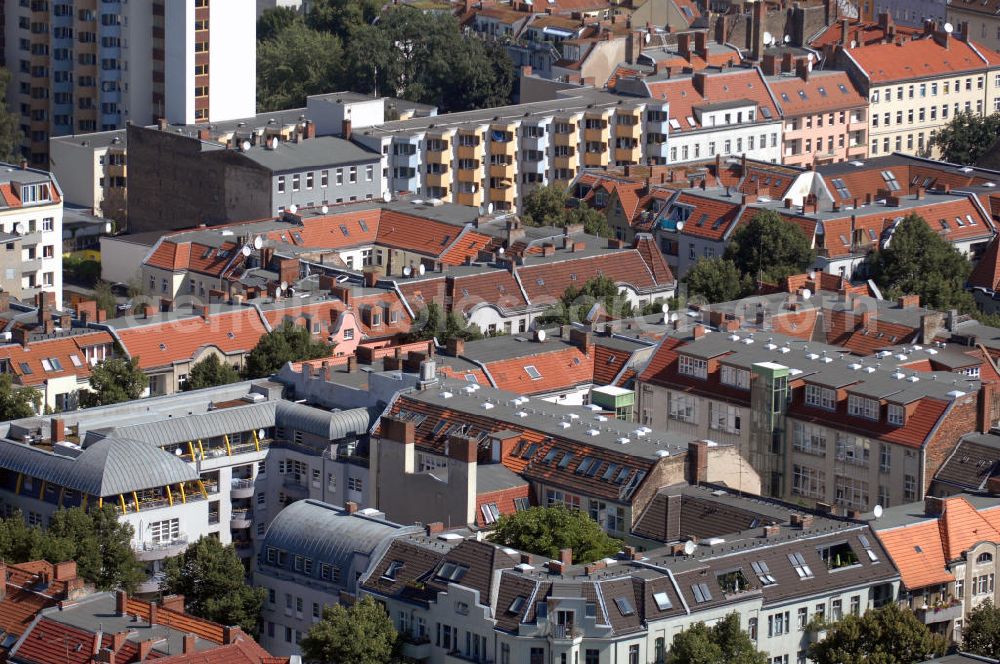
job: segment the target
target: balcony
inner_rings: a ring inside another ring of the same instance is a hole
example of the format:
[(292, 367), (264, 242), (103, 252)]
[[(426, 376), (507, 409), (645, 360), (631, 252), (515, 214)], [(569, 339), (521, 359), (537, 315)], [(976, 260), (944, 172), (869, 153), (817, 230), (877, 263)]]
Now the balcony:
[(476, 145), (469, 146), (465, 145), (459, 145), (456, 150), (456, 155), (458, 159), (478, 159), (480, 154), (480, 147)]
[(559, 156), (553, 157), (552, 162), (553, 168), (558, 169), (576, 169), (578, 164), (577, 157), (574, 153), (573, 155)]
[(429, 659), (431, 655), (431, 644), (428, 636), (422, 636), (422, 637), (405, 634), (402, 635), (401, 650), (402, 657), (413, 660), (420, 661)]
[(516, 154), (517, 143), (514, 139), (509, 141), (490, 141), (490, 154), (497, 155), (503, 155), (512, 157)]
[(638, 124), (631, 125), (619, 124), (615, 126), (615, 137), (624, 138), (629, 138), (638, 140), (641, 136), (642, 125), (637, 123)]
[(142, 562), (156, 560), (160, 560), (178, 555), (186, 549), (188, 544), (188, 536), (183, 534), (170, 541), (166, 542), (141, 542), (133, 547), (136, 555), (136, 559)]
[(425, 160), (429, 163), (449, 163), (451, 159), (451, 150), (446, 148), (441, 150), (435, 150), (429, 149), (425, 151)]
[(865, 156), (867, 153), (867, 146), (860, 144), (848, 146), (847, 153), (849, 157), (860, 156)]
[(584, 131), (584, 141), (591, 142), (606, 142), (607, 138), (607, 128), (586, 128)]
[(481, 168), (477, 168), (473, 169), (457, 169), (457, 180), (460, 182), (473, 182), (478, 183), (482, 176)]
[(669, 119), (666, 118), (661, 121), (656, 121), (646, 120), (645, 125), (647, 131), (654, 133), (666, 134), (670, 133)]
[(962, 618), (964, 608), (961, 602), (956, 600), (954, 604), (948, 603), (941, 606), (923, 608), (919, 608), (915, 611), (917, 618), (926, 625), (948, 622)]
[(553, 144), (557, 146), (574, 146), (577, 142), (577, 133), (575, 127), (572, 131), (565, 133), (554, 133)]
[(231, 482), (231, 499), (235, 500), (240, 499), (247, 499), (253, 497), (254, 493), (254, 483), (252, 479), (240, 479), (234, 478)]
[(590, 167), (599, 167), (608, 165), (609, 157), (608, 149), (596, 152), (585, 152), (583, 161), (584, 165)]
[(475, 192), (455, 192), (455, 202), (460, 205), (473, 207), (477, 207), (483, 203), (482, 190)]
[(252, 524), (253, 518), (252, 510), (246, 509), (234, 509), (231, 515), (230, 526), (232, 530), (240, 530), (250, 528)]
[(509, 179), (513, 178), (514, 172), (514, 163), (509, 164), (491, 164), (489, 167), (489, 177), (505, 178)]
[(549, 635), (552, 640), (567, 640), (571, 641), (582, 637), (583, 633), (581, 629), (577, 628), (572, 624), (565, 625), (555, 624), (550, 624), (550, 628)]
[(440, 173), (427, 173), (425, 177), (425, 184), (429, 187), (437, 187), (448, 188), (451, 183), (451, 175), (449, 171), (445, 171)]
[(543, 151), (546, 150), (549, 144), (549, 140), (547, 134), (539, 137), (523, 137), (520, 139), (521, 143), (521, 150), (539, 150)]
[(642, 158), (642, 154), (641, 150), (638, 146), (634, 148), (615, 148), (615, 158), (616, 162), (629, 162), (638, 164)]
[(652, 157), (661, 157), (666, 158), (669, 153), (669, 147), (668, 142), (665, 141), (660, 143), (650, 143), (645, 145), (646, 155)]
[(847, 126), (848, 132), (865, 131), (869, 130), (868, 129), (868, 123), (864, 120), (854, 122), (850, 122)]

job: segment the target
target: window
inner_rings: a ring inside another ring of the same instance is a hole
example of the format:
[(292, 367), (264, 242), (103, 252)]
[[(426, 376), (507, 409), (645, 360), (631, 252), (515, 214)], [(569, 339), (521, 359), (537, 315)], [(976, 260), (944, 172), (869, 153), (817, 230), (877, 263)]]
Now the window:
[(797, 621), (796, 626), (799, 631), (803, 631), (808, 623), (808, 607), (800, 607), (797, 611)]
[(750, 389), (750, 375), (748, 370), (740, 369), (724, 365), (721, 368), (721, 379), (722, 383), (745, 390)]
[(916, 477), (911, 474), (906, 474), (904, 477), (904, 502), (912, 502), (916, 500)]
[(869, 459), (870, 443), (868, 439), (850, 435), (837, 433), (837, 448), (836, 457), (838, 461), (842, 461), (854, 465), (867, 465)]
[(964, 599), (964, 580), (960, 579), (956, 579), (954, 589), (956, 599)]
[(834, 410), (836, 406), (836, 394), (835, 390), (823, 387), (817, 385), (807, 384), (805, 391), (805, 403), (808, 405), (822, 408), (828, 410)]
[(901, 426), (905, 423), (905, 407), (900, 405), (893, 404), (889, 404), (887, 408), (887, 420), (890, 425)]
[(869, 502), (869, 487), (868, 482), (852, 477), (848, 477), (837, 475), (835, 479), (835, 503), (851, 509), (866, 510)]
[(848, 413), (853, 416), (857, 416), (872, 420), (878, 420), (879, 416), (879, 401), (875, 399), (871, 399), (855, 395), (849, 395), (848, 400)]
[(992, 593), (994, 590), (994, 574), (992, 574), (978, 576), (973, 578), (972, 585), (974, 595), (983, 595)]
[(696, 421), (696, 404), (695, 399), (692, 395), (670, 393), (669, 398), (669, 406), (668, 417), (671, 419), (692, 423)]
[(790, 628), (790, 616), (789, 612), (779, 612), (772, 615), (768, 616), (768, 636), (771, 637), (781, 636), (787, 633)]
[(825, 432), (822, 428), (796, 421), (793, 428), (793, 448), (798, 451), (819, 456), (825, 456), (826, 452), (826, 437)]
[(179, 538), (180, 534), (179, 527), (179, 518), (164, 520), (150, 523), (150, 539), (155, 544), (163, 544), (172, 542)]
[(879, 469), (881, 473), (889, 473), (891, 468), (891, 447), (884, 443), (880, 443), (880, 460)]
[(348, 491), (354, 491), (361, 492), (363, 489), (363, 485), (362, 478), (358, 477), (348, 477), (347, 485)]
[(826, 472), (805, 466), (793, 464), (793, 475), (792, 494), (819, 499), (824, 499), (826, 496), (825, 473)]
[(809, 565), (805, 562), (804, 557), (800, 552), (796, 552), (787, 555), (789, 561), (793, 567), (800, 579), (809, 579), (815, 577)]
[(989, 552), (984, 552), (978, 556), (976, 560), (976, 564), (985, 564), (993, 562), (993, 557)]
[(826, 564), (828, 569), (834, 570), (859, 564), (859, 560), (848, 542), (841, 542), (836, 544), (821, 547), (817, 550), (820, 557)]
[(696, 358), (684, 355), (679, 355), (678, 362), (678, 369), (679, 373), (703, 379), (707, 378), (707, 361), (700, 358)]
[(706, 583), (691, 584), (691, 589), (698, 603), (704, 603), (712, 600), (712, 595)]
[(851, 614), (856, 616), (860, 615), (860, 595), (855, 595), (850, 598), (850, 610)]
[(740, 411), (738, 407), (713, 401), (709, 401), (709, 408), (710, 418), (709, 425), (711, 429), (721, 431), (728, 433), (739, 433), (741, 429), (741, 420)]
[(499, 518), (500, 514), (496, 503), (488, 503), (481, 506), (481, 510), (484, 519), (484, 523), (489, 524), (495, 523)]
[(286, 181), (285, 176), (278, 176), (277, 181), (277, 189), (278, 193), (285, 193)]

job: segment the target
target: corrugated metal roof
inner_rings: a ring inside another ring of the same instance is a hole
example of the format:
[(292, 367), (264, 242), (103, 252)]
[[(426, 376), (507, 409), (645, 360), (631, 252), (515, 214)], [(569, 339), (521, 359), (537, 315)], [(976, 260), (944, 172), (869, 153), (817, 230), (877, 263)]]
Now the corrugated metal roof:
[(370, 424), (369, 414), (367, 408), (359, 408), (332, 412), (293, 402), (279, 401), (277, 407), (275, 426), (298, 430), (330, 440), (337, 440), (352, 435), (361, 435), (367, 432)]
[(247, 431), (274, 426), (276, 405), (273, 400), (260, 403), (229, 407), (184, 417), (174, 417), (153, 421), (89, 432), (84, 445), (104, 437), (120, 437), (143, 441), (160, 446), (216, 437), (237, 432)]
[[(270, 525), (264, 538), (263, 547), (272, 547), (311, 559), (319, 563), (329, 563), (346, 572), (352, 568), (352, 559), (357, 554), (369, 557), (387, 539), (411, 532), (419, 532), (419, 527), (403, 526), (387, 521), (358, 514), (350, 514), (344, 509), (315, 500), (301, 500), (293, 503), (279, 512)], [(313, 576), (319, 576), (321, 566), (316, 563), (313, 567)], [(293, 564), (290, 555), (288, 568)]]
[(0, 467), (85, 493), (90, 496), (105, 497), (199, 479), (198, 473), (185, 462), (166, 452), (143, 441), (114, 437), (97, 441), (74, 457), (57, 454), (24, 444), (4, 440), (0, 441)]

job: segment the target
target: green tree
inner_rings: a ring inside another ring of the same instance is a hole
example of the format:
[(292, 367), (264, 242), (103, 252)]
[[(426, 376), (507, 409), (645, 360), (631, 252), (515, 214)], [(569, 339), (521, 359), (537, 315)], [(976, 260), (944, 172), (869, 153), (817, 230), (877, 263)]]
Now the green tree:
[(452, 338), (470, 341), (483, 338), (483, 334), (477, 326), (468, 324), (460, 314), (456, 312), (445, 314), (439, 303), (431, 302), (419, 311), (411, 332), (404, 337), (405, 342), (426, 341), (436, 338), (438, 342), (443, 344)]
[(332, 664), (382, 664), (392, 661), (398, 645), (398, 635), (388, 614), (372, 597), (366, 596), (348, 609), (339, 604), (325, 607), (322, 620), (313, 625), (301, 643), (303, 658), (308, 661)]
[(561, 549), (573, 548), (573, 563), (584, 563), (615, 555), (622, 546), (621, 540), (613, 539), (585, 511), (569, 509), (563, 506), (549, 507), (538, 506), (500, 517), (490, 540), (498, 544), (557, 559)]
[(924, 661), (944, 652), (945, 642), (942, 637), (931, 632), (911, 611), (893, 602), (878, 609), (869, 611), (861, 616), (849, 615), (837, 622), (830, 625), (825, 638), (812, 644), (809, 649), (809, 658), (818, 664), (866, 664), (873, 661), (882, 664), (909, 664)]
[(100, 590), (122, 589), (132, 593), (142, 576), (141, 569), (131, 545), (133, 530), (131, 525), (119, 520), (115, 507), (105, 506), (87, 511), (80, 507), (56, 510), (47, 531), (37, 526), (27, 526), (19, 513), (0, 521), (0, 559), (15, 563), (42, 559), (54, 563), (70, 560), (76, 560), (79, 575)]
[(799, 226), (787, 221), (774, 211), (766, 210), (757, 213), (749, 223), (740, 226), (733, 235), (724, 257), (732, 260), (741, 273), (749, 276), (754, 280), (760, 278), (767, 281), (775, 282), (789, 275), (803, 273), (816, 257), (809, 239)]
[(119, 520), (117, 510), (108, 504), (98, 509), (84, 510), (80, 508), (60, 510), (54, 513), (46, 534), (50, 539), (61, 540), (71, 545), (73, 550), (70, 556), (44, 556), (49, 560), (76, 560), (79, 574), (101, 590), (122, 589), (132, 592), (143, 576), (141, 567), (130, 544), (135, 532), (130, 524)]
[(112, 289), (112, 285), (108, 282), (104, 281), (98, 281), (93, 288), (94, 294), (93, 298), (96, 303), (99, 310), (103, 310), (109, 319), (117, 317), (117, 299)]
[(329, 356), (333, 348), (330, 344), (314, 339), (308, 329), (286, 321), (281, 326), (262, 336), (247, 357), (244, 373), (249, 378), (259, 378), (272, 375), (288, 362), (297, 362)]
[(521, 217), (526, 224), (533, 226), (565, 226), (567, 209), (568, 194), (564, 188), (556, 184), (549, 184), (534, 189), (525, 196), (522, 202)]
[(556, 305), (538, 319), (540, 325), (563, 325), (586, 320), (595, 304), (600, 304), (607, 316), (613, 319), (628, 318), (634, 315), (634, 308), (625, 296), (620, 294), (617, 286), (612, 278), (603, 275), (590, 278), (580, 289), (573, 286), (568, 287)]
[(749, 635), (741, 627), (739, 614), (734, 612), (729, 614), (721, 621), (710, 627), (701, 622), (695, 624), (674, 636), (667, 658), (667, 664), (767, 664), (768, 660), (767, 654), (757, 650)]
[(236, 368), (229, 364), (221, 361), (217, 355), (213, 354), (193, 365), (183, 389), (187, 391), (228, 384), (239, 381), (240, 375)]
[(28, 387), (18, 388), (14, 386), (12, 375), (4, 372), (0, 377), (0, 421), (5, 421), (30, 417), (38, 414), (42, 401), (42, 395), (37, 389)]
[(711, 303), (732, 301), (749, 295), (753, 290), (752, 280), (749, 275), (742, 275), (732, 260), (716, 257), (698, 259), (683, 279), (687, 285), (689, 295), (699, 295)]
[(264, 589), (249, 586), (246, 581), (246, 569), (232, 545), (223, 545), (214, 537), (202, 537), (178, 556), (167, 559), (164, 565), (165, 577), (160, 589), (167, 593), (184, 595), (186, 609), (194, 615), (227, 625), (237, 625), (249, 634), (256, 634), (265, 594)]
[(301, 22), (302, 18), (294, 8), (280, 6), (267, 9), (263, 12), (257, 21), (256, 33), (258, 42), (274, 39), (275, 37), (294, 23)]
[(994, 659), (1000, 659), (1000, 608), (996, 607), (992, 601), (988, 600), (972, 610), (968, 615), (962, 631), (962, 651)]
[(996, 141), (1000, 133), (1000, 112), (985, 117), (967, 110), (954, 115), (951, 121), (932, 138), (930, 145), (940, 147), (943, 153), (942, 159), (949, 162), (966, 165), (974, 165)]
[(371, 24), (379, 14), (384, 3), (380, 0), (311, 0), (306, 15), (306, 22), (310, 28), (318, 31), (330, 33), (345, 39), (360, 26)]
[(140, 368), (137, 356), (130, 359), (114, 357), (106, 359), (95, 366), (92, 370), (89, 382), (91, 390), (80, 390), (80, 405), (85, 408), (113, 404), (138, 399), (149, 385), (149, 379)]
[(20, 146), (21, 138), (19, 118), (9, 110), (10, 106), (8, 95), (11, 78), (10, 72), (6, 69), (0, 67), (0, 160), (13, 163), (19, 159), (21, 152)]
[(607, 218), (604, 214), (597, 210), (584, 205), (567, 211), (565, 217), (565, 225), (574, 225), (579, 224), (583, 226), (585, 233), (600, 237), (609, 238), (613, 235), (612, 230)]
[(893, 297), (904, 294), (920, 294), (921, 305), (940, 310), (956, 309), (970, 313), (975, 307), (972, 297), (963, 287), (972, 268), (964, 256), (950, 243), (933, 231), (925, 220), (916, 214), (910, 214), (900, 222), (893, 232), (887, 247), (872, 254), (869, 260), (870, 272), (886, 296)]
[(323, 93), (351, 85), (345, 85), (343, 62), (343, 47), (339, 38), (331, 34), (310, 29), (301, 21), (295, 21), (268, 40), (258, 43), (257, 50), (257, 88), (258, 106), (264, 111), (277, 110), (305, 106), (307, 95)]

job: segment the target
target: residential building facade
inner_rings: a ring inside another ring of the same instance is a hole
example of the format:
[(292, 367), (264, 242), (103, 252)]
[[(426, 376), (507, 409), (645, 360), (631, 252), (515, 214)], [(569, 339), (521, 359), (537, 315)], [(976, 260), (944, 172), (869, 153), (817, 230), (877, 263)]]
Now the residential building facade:
[(49, 147), (52, 172), (58, 179), (67, 204), (84, 208), (91, 214), (124, 222), (127, 214), (127, 171), (126, 130), (118, 130), (81, 135), (70, 135), (51, 138)]
[(5, 246), (0, 252), (0, 289), (21, 300), (31, 301), (40, 293), (51, 294), (56, 303), (61, 303), (63, 294), (62, 255), (63, 197), (61, 188), (50, 172), (28, 168), (25, 163), (19, 166), (0, 164), (4, 175), (0, 182), (3, 200), (0, 209), (0, 235)]

